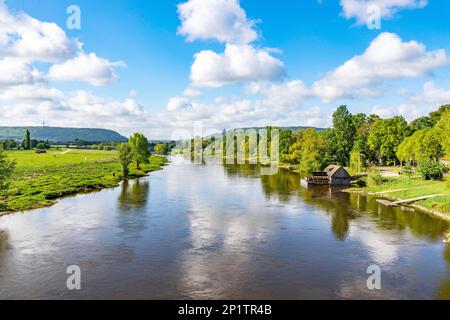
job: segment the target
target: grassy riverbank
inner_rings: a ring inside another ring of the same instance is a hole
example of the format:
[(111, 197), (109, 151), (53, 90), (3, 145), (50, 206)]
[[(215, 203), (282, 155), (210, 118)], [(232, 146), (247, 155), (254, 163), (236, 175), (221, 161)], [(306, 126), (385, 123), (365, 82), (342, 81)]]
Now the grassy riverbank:
[(409, 178), (405, 176), (399, 177), (385, 177), (381, 185), (362, 188), (353, 188), (349, 191), (363, 193), (393, 200), (400, 200), (409, 199), (432, 195), (440, 195), (440, 196), (420, 201), (415, 202), (413, 206), (427, 211), (431, 213), (435, 212), (444, 214), (450, 218), (450, 186), (448, 181), (426, 181), (418, 177)]
[[(116, 187), (121, 179), (121, 169), (115, 152), (83, 150), (51, 150), (45, 154), (38, 154), (33, 151), (11, 151), (7, 152), (8, 157), (16, 160), (17, 165), (11, 185), (7, 193), (0, 197), (0, 213), (21, 211), (53, 205), (58, 198), (79, 193), (90, 192), (107, 188)], [(135, 165), (131, 166), (131, 177), (145, 176), (148, 172), (161, 169), (167, 160), (161, 157), (151, 156), (150, 164), (142, 165), (142, 171), (135, 169)]]

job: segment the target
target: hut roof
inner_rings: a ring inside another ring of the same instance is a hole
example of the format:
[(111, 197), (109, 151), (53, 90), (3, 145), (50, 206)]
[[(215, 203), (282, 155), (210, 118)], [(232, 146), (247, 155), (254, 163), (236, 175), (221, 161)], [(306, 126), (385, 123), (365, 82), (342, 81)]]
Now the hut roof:
[(338, 170), (342, 169), (350, 176), (346, 170), (342, 166), (334, 165), (330, 165), (323, 171), (327, 173), (329, 177), (335, 176), (334, 175)]

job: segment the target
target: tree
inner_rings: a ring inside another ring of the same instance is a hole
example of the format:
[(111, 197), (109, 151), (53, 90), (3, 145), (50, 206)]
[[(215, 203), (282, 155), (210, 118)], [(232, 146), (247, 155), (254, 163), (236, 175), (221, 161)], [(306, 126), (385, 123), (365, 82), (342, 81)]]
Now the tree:
[(147, 139), (144, 135), (139, 133), (134, 133), (129, 139), (129, 144), (132, 150), (133, 155), (133, 159), (136, 163), (136, 166), (139, 171), (140, 169), (141, 162), (145, 164), (149, 163), (150, 151), (149, 143)]
[(440, 139), (440, 143), (444, 154), (448, 157), (450, 157), (450, 110), (447, 110), (442, 114), (440, 119), (437, 123), (434, 129), (435, 133), (436, 136)]
[(165, 143), (162, 143), (155, 145), (154, 150), (156, 154), (163, 155), (167, 155), (169, 151), (168, 149), (168, 145)]
[(280, 133), (279, 149), (281, 162), (287, 162), (289, 156), (290, 146), (292, 145), (293, 139), (293, 134), (291, 130), (281, 130)]
[(14, 170), (16, 165), (15, 161), (12, 161), (8, 159), (6, 154), (4, 153), (2, 148), (0, 148), (0, 194), (4, 192), (8, 187), (10, 182), (10, 179)]
[(133, 159), (133, 152), (131, 147), (129, 143), (122, 143), (117, 146), (117, 149), (118, 155), (122, 170), (122, 174), (124, 178), (128, 177), (129, 175), (129, 165), (132, 163)]
[(343, 105), (339, 107), (333, 115), (333, 126), (334, 140), (333, 138), (334, 151), (337, 161), (342, 165), (348, 165), (349, 163), (350, 153), (353, 148), (354, 141), (356, 133), (353, 115), (348, 111), (347, 107)]
[(26, 150), (30, 150), (31, 148), (31, 143), (30, 132), (27, 128), (25, 135), (24, 147)]
[(372, 126), (368, 138), (368, 145), (371, 150), (377, 153), (377, 154), (380, 165), (383, 157), (389, 161), (393, 160), (394, 164), (396, 164), (396, 153), (399, 146), (410, 133), (407, 123), (403, 117), (395, 117), (390, 119), (378, 119)]

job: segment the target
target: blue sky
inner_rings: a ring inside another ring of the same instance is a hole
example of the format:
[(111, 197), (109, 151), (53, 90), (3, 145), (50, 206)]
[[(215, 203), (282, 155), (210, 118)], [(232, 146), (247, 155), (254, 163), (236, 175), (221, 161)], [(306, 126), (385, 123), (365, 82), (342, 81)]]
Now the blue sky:
[[(43, 78), (25, 89), (34, 91), (55, 89), (55, 95), (37, 98), (11, 94), (24, 89), (23, 83), (5, 84), (0, 87), (6, 98), (0, 100), (0, 107), (5, 109), (0, 125), (31, 125), (45, 119), (52, 125), (110, 127), (126, 134), (136, 131), (143, 131), (152, 138), (169, 138), (174, 130), (191, 126), (195, 120), (212, 129), (270, 124), (328, 126), (334, 109), (341, 104), (347, 104), (352, 112), (378, 113), (383, 116), (402, 115), (409, 119), (424, 114), (450, 100), (450, 74), (448, 54), (450, 50), (450, 28), (448, 21), (450, 2), (434, 0), (406, 0), (402, 6), (396, 1), (335, 0), (271, 1), (244, 0), (136, 1), (87, 1), (43, 0), (39, 1), (5, 0), (8, 16), (17, 17), (21, 11), (37, 21), (55, 23), (65, 34), (66, 38), (84, 44), (69, 58), (58, 57), (50, 59), (30, 57), (9, 48), (0, 51), (0, 59), (15, 59), (40, 71)], [(366, 5), (379, 3), (381, 17), (381, 30), (370, 30), (365, 24)], [(74, 3), (81, 8), (81, 30), (68, 30), (66, 8)], [(80, 64), (71, 64), (62, 69), (54, 66), (93, 53), (96, 59), (85, 59), (75, 75), (66, 68)], [(195, 20), (217, 9), (221, 15), (209, 22)], [(179, 31), (183, 24), (179, 3), (186, 3), (185, 33)], [(372, 53), (362, 56), (371, 43), (377, 44)], [(81, 74), (84, 69), (98, 70), (98, 74)], [(17, 29), (29, 27), (17, 18)], [(355, 66), (338, 71), (348, 61)], [(233, 36), (226, 32), (234, 25)], [(191, 88), (190, 94), (182, 94), (186, 88)], [(257, 56), (262, 60), (253, 65)], [(190, 71), (195, 63), (197, 72)], [(99, 63), (90, 67), (87, 63)], [(123, 64), (111, 65), (119, 61)]]

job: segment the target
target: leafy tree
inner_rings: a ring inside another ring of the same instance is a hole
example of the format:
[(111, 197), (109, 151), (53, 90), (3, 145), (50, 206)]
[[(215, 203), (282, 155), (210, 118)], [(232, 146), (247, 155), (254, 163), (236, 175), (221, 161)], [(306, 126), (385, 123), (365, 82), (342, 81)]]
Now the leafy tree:
[(333, 150), (336, 156), (337, 161), (342, 165), (348, 165), (349, 163), (350, 153), (353, 148), (354, 141), (356, 133), (356, 130), (353, 117), (351, 113), (348, 110), (346, 106), (340, 106), (337, 110), (333, 115), (333, 134), (334, 132), (333, 145), (334, 145)]
[(137, 169), (140, 170), (140, 166), (143, 162), (145, 164), (149, 163), (150, 151), (149, 143), (147, 139), (144, 135), (139, 133), (135, 133), (130, 137), (129, 142), (130, 145), (132, 150), (133, 155), (133, 159), (136, 163)]
[(427, 160), (423, 162), (422, 162), (420, 166), (419, 167), (419, 171), (421, 174), (423, 179), (428, 180), (442, 180), (444, 175), (445, 167), (445, 166), (438, 161), (434, 160)]
[(31, 148), (31, 141), (30, 136), (30, 132), (27, 128), (25, 135), (24, 147), (26, 150), (30, 150)]
[(12, 161), (8, 159), (6, 154), (4, 153), (2, 148), (0, 148), (0, 194), (4, 192), (8, 188), (10, 181), (10, 179), (14, 170), (16, 165), (15, 161)]
[(360, 173), (365, 166), (365, 157), (363, 153), (358, 150), (355, 150), (355, 149), (351, 152), (350, 157), (350, 167), (354, 173), (355, 172)]
[(411, 122), (409, 126), (410, 126), (411, 130), (414, 132), (425, 129), (429, 129), (433, 127), (433, 124), (431, 119), (429, 118), (431, 117), (421, 117)]
[(450, 157), (450, 110), (447, 110), (442, 114), (440, 119), (437, 123), (434, 129), (434, 132), (440, 141), (443, 153), (448, 157)]
[(403, 117), (395, 117), (390, 119), (378, 119), (372, 126), (368, 138), (368, 144), (371, 150), (376, 152), (380, 163), (381, 163), (382, 158), (387, 158), (388, 161), (393, 160), (396, 165), (396, 153), (399, 146), (409, 134), (408, 124)]
[(36, 147), (38, 149), (42, 150), (46, 150), (50, 149), (51, 146), (50, 145), (48, 142), (39, 142)]
[(280, 133), (279, 149), (281, 162), (287, 162), (289, 155), (290, 148), (292, 144), (293, 140), (293, 134), (291, 130), (281, 130)]
[(167, 155), (169, 151), (168, 149), (168, 145), (165, 143), (162, 143), (155, 145), (154, 150), (156, 154), (163, 155)]
[(132, 163), (133, 159), (133, 152), (131, 147), (129, 143), (122, 143), (117, 146), (117, 150), (119, 159), (122, 169), (122, 174), (125, 178), (129, 176), (129, 165)]

